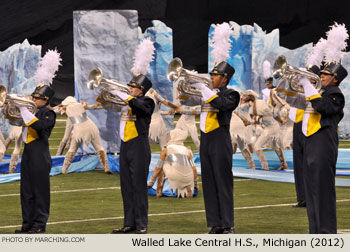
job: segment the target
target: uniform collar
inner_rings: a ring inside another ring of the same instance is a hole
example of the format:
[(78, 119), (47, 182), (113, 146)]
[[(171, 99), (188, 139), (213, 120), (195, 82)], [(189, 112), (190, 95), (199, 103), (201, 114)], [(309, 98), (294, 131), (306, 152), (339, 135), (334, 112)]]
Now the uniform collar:
[(225, 86), (217, 88), (220, 92), (226, 90), (227, 89), (227, 85), (225, 85)]

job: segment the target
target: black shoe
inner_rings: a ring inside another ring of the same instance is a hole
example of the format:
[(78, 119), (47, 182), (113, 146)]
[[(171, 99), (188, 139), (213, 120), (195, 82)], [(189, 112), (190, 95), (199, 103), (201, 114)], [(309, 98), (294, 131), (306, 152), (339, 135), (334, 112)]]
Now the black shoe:
[(223, 228), (219, 227), (212, 227), (210, 231), (209, 230), (208, 234), (222, 234), (223, 232)]
[(136, 230), (135, 227), (131, 227), (125, 226), (119, 229), (114, 229), (112, 232), (112, 234), (120, 234), (131, 233), (135, 231)]
[(135, 234), (147, 234), (148, 232), (147, 233), (147, 228), (137, 228)]
[(16, 229), (14, 233), (17, 234), (21, 234), (28, 233), (29, 229), (24, 229), (23, 227), (20, 229)]
[(292, 206), (293, 207), (306, 207), (306, 201), (299, 201), (298, 203)]
[(33, 227), (32, 228), (28, 230), (28, 234), (33, 234), (44, 233), (47, 231), (43, 228)]
[(223, 228), (223, 230), (222, 234), (234, 234), (235, 232), (233, 227), (226, 227), (228, 228)]

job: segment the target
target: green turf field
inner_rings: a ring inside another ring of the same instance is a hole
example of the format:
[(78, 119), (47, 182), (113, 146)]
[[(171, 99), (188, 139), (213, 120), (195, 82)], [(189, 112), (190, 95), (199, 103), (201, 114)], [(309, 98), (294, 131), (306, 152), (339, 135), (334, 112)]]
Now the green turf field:
[[(123, 208), (118, 174), (109, 175), (99, 170), (89, 172), (60, 175), (51, 177), (51, 211), (46, 233), (110, 233), (113, 229), (123, 226)], [(306, 209), (294, 208), (290, 206), (296, 203), (294, 184), (262, 181), (242, 178), (234, 178), (234, 185), (235, 223), (236, 233), (244, 234), (249, 233), (308, 233), (308, 226)], [(208, 232), (205, 219), (203, 195), (201, 190), (196, 198), (188, 199), (180, 199), (172, 197), (157, 198), (149, 195), (149, 233), (197, 233), (202, 234)], [(21, 225), (21, 210), (19, 196), (19, 182), (0, 184), (0, 233), (11, 233)], [(339, 232), (350, 232), (350, 188), (337, 187), (337, 202), (338, 228)], [(64, 134), (65, 121), (58, 121), (50, 139), (51, 155), (55, 154), (60, 140)], [(342, 141), (339, 147), (346, 148), (350, 147), (350, 142)], [(159, 152), (159, 145), (152, 145), (152, 152)], [(187, 144), (194, 150), (196, 150), (188, 138)], [(6, 154), (11, 154), (11, 148)]]

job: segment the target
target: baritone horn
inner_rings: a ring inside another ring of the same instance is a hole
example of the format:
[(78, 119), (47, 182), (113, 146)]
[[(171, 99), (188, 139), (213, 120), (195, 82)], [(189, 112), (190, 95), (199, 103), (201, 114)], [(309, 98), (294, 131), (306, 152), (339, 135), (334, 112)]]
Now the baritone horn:
[(87, 85), (88, 89), (93, 90), (99, 87), (103, 87), (99, 90), (98, 99), (104, 102), (117, 104), (123, 106), (127, 105), (126, 104), (121, 98), (110, 93), (111, 90), (113, 90), (117, 89), (130, 95), (131, 93), (130, 89), (125, 85), (122, 84), (115, 80), (103, 78), (103, 74), (101, 69), (97, 67), (92, 70), (91, 71), (88, 78)]
[(284, 79), (288, 81), (289, 86), (292, 91), (297, 92), (304, 93), (304, 90), (302, 86), (298, 84), (300, 79), (304, 77), (306, 77), (314, 81), (314, 83), (312, 83), (315, 87), (317, 91), (320, 91), (321, 87), (322, 87), (321, 82), (321, 80), (319, 76), (313, 73), (306, 71), (301, 70), (287, 63), (286, 56), (282, 55), (277, 58), (277, 59), (274, 64), (273, 71), (273, 77), (276, 79)]
[(201, 97), (202, 96), (200, 90), (196, 89), (195, 87), (191, 86), (191, 84), (198, 83), (204, 83), (208, 88), (212, 89), (212, 83), (210, 79), (206, 77), (204, 77), (194, 72), (183, 68), (183, 66), (182, 62), (180, 58), (175, 58), (168, 64), (167, 73), (167, 78), (170, 82), (174, 82), (176, 81), (181, 77), (183, 77), (183, 80), (180, 80), (178, 84), (178, 88), (184, 93), (191, 95), (199, 96)]
[(34, 102), (33, 101), (28, 99), (24, 96), (19, 95), (15, 94), (8, 94), (6, 88), (3, 84), (0, 84), (0, 107), (3, 107), (3, 115), (4, 113), (6, 119), (9, 119), (9, 123), (12, 125), (17, 126), (25, 126), (25, 124), (22, 118), (19, 108), (21, 106), (25, 106), (30, 112), (34, 114), (38, 111), (36, 106)]

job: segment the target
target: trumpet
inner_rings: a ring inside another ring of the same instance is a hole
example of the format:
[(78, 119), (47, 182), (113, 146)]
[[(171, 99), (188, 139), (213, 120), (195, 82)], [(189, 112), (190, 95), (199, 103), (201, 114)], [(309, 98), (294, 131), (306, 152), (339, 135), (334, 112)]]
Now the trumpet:
[(170, 82), (174, 82), (177, 80), (181, 77), (184, 79), (180, 81), (178, 85), (178, 88), (184, 93), (201, 97), (202, 96), (200, 90), (196, 89), (195, 87), (191, 86), (191, 84), (198, 83), (204, 83), (208, 88), (212, 89), (212, 83), (210, 79), (206, 77), (201, 76), (198, 74), (192, 71), (183, 68), (183, 66), (182, 62), (180, 58), (175, 58), (168, 64), (167, 73), (167, 78)]
[(303, 77), (305, 77), (309, 78), (314, 81), (314, 85), (317, 91), (320, 91), (321, 87), (322, 87), (321, 82), (321, 80), (319, 76), (313, 73), (306, 71), (301, 70), (295, 67), (288, 64), (285, 56), (281, 55), (277, 59), (274, 64), (273, 69), (273, 77), (276, 79), (284, 79), (288, 81), (289, 86), (292, 91), (297, 92), (304, 93), (304, 90), (302, 86), (298, 84), (299, 80)]
[(19, 108), (21, 106), (25, 106), (31, 113), (35, 114), (38, 110), (34, 102), (22, 96), (15, 94), (8, 94), (6, 88), (3, 84), (0, 84), (0, 107), (3, 107), (3, 112), (5, 116), (6, 119), (9, 119), (9, 123), (14, 126), (25, 126), (25, 124), (22, 118)]
[(124, 101), (117, 96), (114, 95), (110, 93), (110, 90), (114, 90), (117, 89), (130, 95), (131, 93), (130, 89), (127, 86), (120, 83), (115, 80), (103, 78), (103, 74), (101, 69), (97, 67), (90, 71), (88, 79), (87, 84), (88, 89), (92, 90), (98, 88), (98, 87), (102, 87), (98, 95), (98, 99), (104, 102), (117, 104), (122, 106), (126, 105), (125, 101)]

